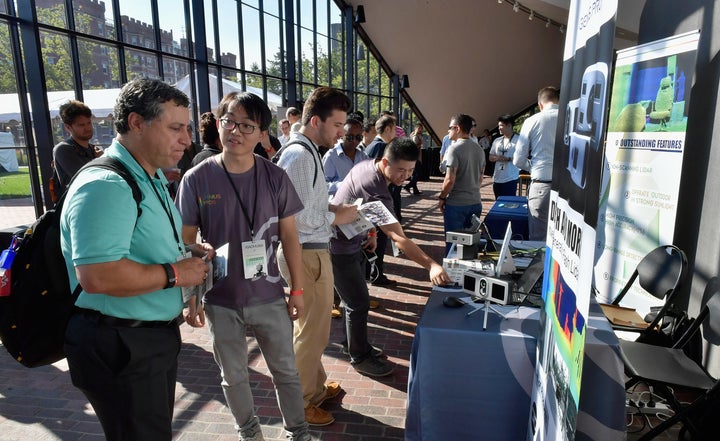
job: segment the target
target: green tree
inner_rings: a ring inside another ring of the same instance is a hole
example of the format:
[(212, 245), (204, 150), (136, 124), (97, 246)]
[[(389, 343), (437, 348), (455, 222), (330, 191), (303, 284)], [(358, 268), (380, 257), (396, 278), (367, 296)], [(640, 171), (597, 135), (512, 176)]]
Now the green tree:
[(0, 23), (0, 94), (13, 93), (17, 92), (17, 88), (15, 74), (13, 57), (11, 52), (10, 35), (8, 26), (4, 23)]
[[(58, 33), (47, 31), (41, 31), (40, 36), (47, 91), (69, 90), (73, 89), (72, 61), (69, 38)], [(49, 8), (37, 8), (38, 22), (62, 28), (66, 27), (64, 15), (64, 5), (60, 4)], [(88, 75), (98, 70), (93, 60), (92, 50), (89, 45), (78, 45), (79, 65), (83, 66), (82, 73)], [(79, 32), (90, 33), (90, 17), (80, 13), (76, 18), (76, 28)]]

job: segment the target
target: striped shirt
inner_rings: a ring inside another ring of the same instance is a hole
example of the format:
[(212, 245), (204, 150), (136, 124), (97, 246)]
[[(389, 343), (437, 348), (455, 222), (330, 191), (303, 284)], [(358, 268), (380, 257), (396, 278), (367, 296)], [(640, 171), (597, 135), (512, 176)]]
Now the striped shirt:
[[(305, 143), (314, 149), (312, 154), (306, 150), (304, 146), (297, 144), (291, 145), (284, 150), (277, 164), (286, 171), (304, 207), (295, 217), (296, 225), (298, 230), (300, 243), (328, 243), (330, 238), (333, 234), (332, 224), (336, 215), (328, 210), (328, 187), (324, 177), (322, 162), (316, 145), (308, 138), (299, 132), (291, 133), (290, 142), (296, 139)], [(318, 179), (315, 179), (316, 170), (318, 174)]]

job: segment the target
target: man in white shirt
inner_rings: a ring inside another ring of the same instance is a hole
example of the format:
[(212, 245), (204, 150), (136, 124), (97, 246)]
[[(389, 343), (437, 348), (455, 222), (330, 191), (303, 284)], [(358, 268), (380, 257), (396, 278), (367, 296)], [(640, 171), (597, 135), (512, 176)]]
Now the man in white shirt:
[[(357, 206), (336, 206), (328, 204), (328, 187), (323, 173), (319, 147), (331, 148), (345, 133), (344, 124), (351, 105), (350, 99), (339, 90), (327, 87), (319, 87), (312, 92), (305, 103), (300, 131), (292, 133), (289, 146), (285, 148), (277, 164), (286, 171), (296, 190), (304, 207), (295, 217), (302, 253), (305, 274), (304, 293), (305, 315), (294, 322), (294, 346), (297, 367), (303, 392), (306, 419), (310, 425), (323, 426), (334, 422), (332, 415), (319, 407), (325, 400), (335, 398), (342, 390), (339, 383), (333, 381), (326, 384), (327, 374), (321, 362), (322, 355), (329, 341), (331, 316), (328, 312), (332, 309), (334, 280), (329, 245), (334, 225), (350, 223), (357, 218)], [(291, 284), (289, 270), (281, 245), (278, 251), (278, 261), (283, 277)]]
[(289, 141), (290, 133), (290, 124), (288, 119), (282, 119), (279, 123), (281, 134), (278, 138), (278, 139), (283, 147), (284, 147), (287, 142)]
[(512, 163), (515, 150), (515, 145), (519, 136), (513, 130), (514, 119), (510, 114), (502, 115), (498, 118), (498, 128), (501, 135), (492, 144), (488, 157), (489, 161), (495, 163), (493, 175), (493, 190), (496, 199), (502, 196), (515, 196), (517, 192), (517, 187), (519, 176), (519, 169)]
[(286, 118), (289, 122), (290, 127), (290, 131), (293, 133), (298, 131), (302, 125), (301, 121), (300, 121), (302, 114), (297, 108), (293, 107), (289, 107), (286, 111)]
[(528, 194), (529, 224), (529, 240), (546, 241), (547, 227), (556, 130), (558, 115), (559, 90), (554, 87), (545, 87), (539, 91), (538, 98), (539, 112), (525, 120), (520, 133), (513, 158), (513, 162), (518, 168), (531, 171), (531, 184)]
[(335, 195), (340, 184), (355, 164), (369, 158), (358, 146), (362, 138), (362, 126), (360, 121), (353, 119), (348, 119), (345, 125), (345, 129), (346, 133), (344, 139), (338, 142), (336, 146), (329, 150), (323, 157), (323, 163), (326, 181), (328, 184), (330, 195)]

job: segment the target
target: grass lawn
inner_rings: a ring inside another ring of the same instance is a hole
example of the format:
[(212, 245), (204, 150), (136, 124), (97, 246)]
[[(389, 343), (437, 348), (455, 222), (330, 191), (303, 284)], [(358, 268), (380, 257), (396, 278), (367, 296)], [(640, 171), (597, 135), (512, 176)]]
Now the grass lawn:
[(19, 171), (15, 172), (6, 172), (0, 173), (0, 199), (11, 199), (29, 197), (31, 193), (28, 167), (20, 167)]

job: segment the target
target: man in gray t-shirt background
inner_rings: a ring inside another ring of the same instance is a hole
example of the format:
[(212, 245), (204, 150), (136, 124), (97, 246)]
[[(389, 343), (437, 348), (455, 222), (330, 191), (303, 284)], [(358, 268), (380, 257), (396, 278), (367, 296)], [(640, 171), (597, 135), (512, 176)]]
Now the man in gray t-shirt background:
[[(465, 114), (459, 114), (452, 117), (448, 131), (452, 143), (445, 156), (447, 169), (439, 197), (439, 207), (444, 216), (444, 231), (458, 231), (470, 226), (472, 214), (481, 215), (482, 209), (480, 190), (485, 164), (485, 157), (484, 152), (480, 146), (469, 138), (473, 123), (473, 118)], [(451, 243), (446, 243), (446, 255), (451, 247)]]

